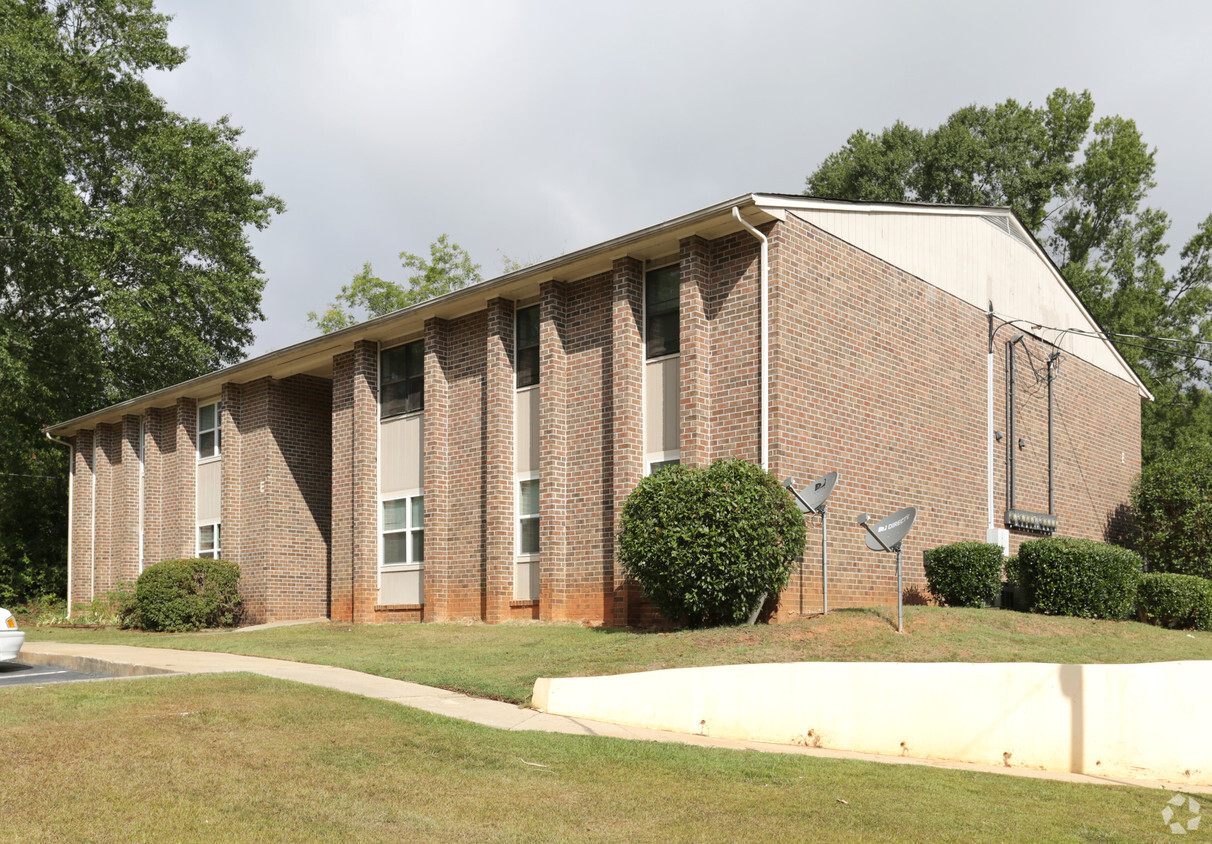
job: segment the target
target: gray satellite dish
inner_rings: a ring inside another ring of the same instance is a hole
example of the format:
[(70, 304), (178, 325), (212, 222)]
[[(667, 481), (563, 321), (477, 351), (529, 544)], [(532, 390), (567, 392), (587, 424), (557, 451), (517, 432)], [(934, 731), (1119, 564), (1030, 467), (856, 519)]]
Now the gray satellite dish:
[(834, 489), (838, 479), (838, 473), (834, 471), (828, 473), (813, 483), (796, 491), (792, 478), (787, 478), (783, 484), (795, 497), (798, 509), (803, 513), (813, 512), (819, 514), (825, 513), (823, 505)]
[[(865, 539), (867, 547), (874, 551), (883, 551), (892, 549), (906, 537), (915, 522), (917, 512), (915, 507), (910, 506), (894, 512), (868, 529)], [(863, 525), (867, 519), (863, 518), (859, 523)]]

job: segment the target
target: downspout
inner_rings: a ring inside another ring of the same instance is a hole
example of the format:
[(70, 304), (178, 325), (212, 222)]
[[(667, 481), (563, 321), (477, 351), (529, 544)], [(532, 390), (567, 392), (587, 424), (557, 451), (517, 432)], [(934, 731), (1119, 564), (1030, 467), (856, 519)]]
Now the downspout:
[(768, 314), (769, 281), (768, 274), (768, 238), (759, 231), (742, 217), (738, 207), (734, 206), (732, 212), (735, 219), (751, 234), (760, 241), (760, 433), (760, 466), (765, 471), (769, 471), (769, 359)]
[(994, 510), (994, 410), (993, 384), (994, 364), (994, 330), (993, 323), (994, 317), (993, 304), (990, 300), (988, 314), (987, 394), (987, 426), (986, 431), (987, 453), (987, 527), (986, 542), (990, 542), (995, 529)]
[(48, 440), (68, 448), (69, 453), (67, 483), (68, 489), (67, 544), (67, 581), (66, 585), (67, 617), (71, 618), (72, 604), (71, 588), (72, 584), (72, 540), (73, 512), (74, 444), (51, 435), (45, 426), (43, 432)]

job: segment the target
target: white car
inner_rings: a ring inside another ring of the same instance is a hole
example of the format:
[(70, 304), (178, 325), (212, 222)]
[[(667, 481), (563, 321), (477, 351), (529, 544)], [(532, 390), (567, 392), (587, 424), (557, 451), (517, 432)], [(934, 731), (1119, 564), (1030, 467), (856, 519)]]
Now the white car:
[(0, 661), (7, 661), (16, 659), (22, 647), (25, 637), (25, 633), (17, 629), (17, 621), (8, 610), (0, 608)]

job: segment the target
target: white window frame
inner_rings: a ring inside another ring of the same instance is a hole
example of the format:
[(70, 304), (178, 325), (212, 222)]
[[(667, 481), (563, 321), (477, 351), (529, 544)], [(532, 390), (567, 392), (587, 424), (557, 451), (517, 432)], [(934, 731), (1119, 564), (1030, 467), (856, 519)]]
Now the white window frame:
[[(198, 402), (196, 413), (196, 423), (197, 455), (199, 463), (208, 463), (222, 459), (222, 403), (220, 399), (214, 398)], [(203, 456), (201, 447), (202, 433), (214, 431), (215, 437), (215, 449), (212, 455)], [(203, 408), (214, 405), (215, 427), (203, 429), (201, 422)]]
[[(196, 556), (199, 558), (214, 559), (221, 559), (221, 521), (214, 521), (212, 522), (204, 522), (198, 523), (196, 531)], [(207, 527), (212, 527), (214, 540), (212, 549), (202, 549), (202, 529)]]
[[(423, 536), (425, 528), (423, 514), (421, 526), (413, 525), (412, 510), (412, 500), (418, 498), (424, 498), (424, 490), (418, 489), (403, 492), (380, 495), (378, 506), (378, 568), (380, 572), (409, 571), (424, 571), (424, 560), (415, 560), (413, 555), (414, 547), (413, 535), (419, 531)], [(408, 533), (407, 552), (407, 561), (402, 563), (384, 563), (385, 537), (389, 533)], [(407, 527), (386, 531), (384, 521), (384, 504), (390, 501), (404, 500), (408, 502), (405, 507), (407, 522)]]
[(540, 482), (541, 491), (540, 473), (536, 472), (517, 473), (515, 480), (515, 504), (514, 508), (515, 518), (515, 559), (520, 562), (531, 562), (539, 558), (541, 551), (541, 538), (540, 542), (540, 550), (533, 552), (522, 552), (522, 520), (531, 520), (540, 521), (542, 511), (531, 514), (522, 514), (522, 484), (526, 482)]
[(677, 460), (680, 465), (680, 450), (673, 450), (669, 451), (649, 453), (645, 458), (645, 475), (651, 475), (655, 464), (664, 463)]

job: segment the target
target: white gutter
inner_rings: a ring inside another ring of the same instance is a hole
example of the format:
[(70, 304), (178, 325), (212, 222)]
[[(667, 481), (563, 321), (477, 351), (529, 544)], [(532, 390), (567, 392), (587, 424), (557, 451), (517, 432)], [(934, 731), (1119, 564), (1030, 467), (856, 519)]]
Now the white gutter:
[(72, 545), (74, 460), (75, 450), (73, 444), (51, 435), (48, 429), (44, 426), (43, 431), (48, 440), (66, 447), (69, 451), (68, 470), (68, 503), (67, 544), (67, 581), (66, 585), (67, 617), (71, 618), (72, 602), (71, 588), (72, 584)]
[(760, 465), (763, 470), (769, 471), (769, 396), (768, 381), (769, 377), (768, 304), (769, 285), (768, 274), (768, 238), (759, 231), (742, 217), (736, 205), (732, 209), (733, 217), (750, 233), (760, 241), (760, 435)]

